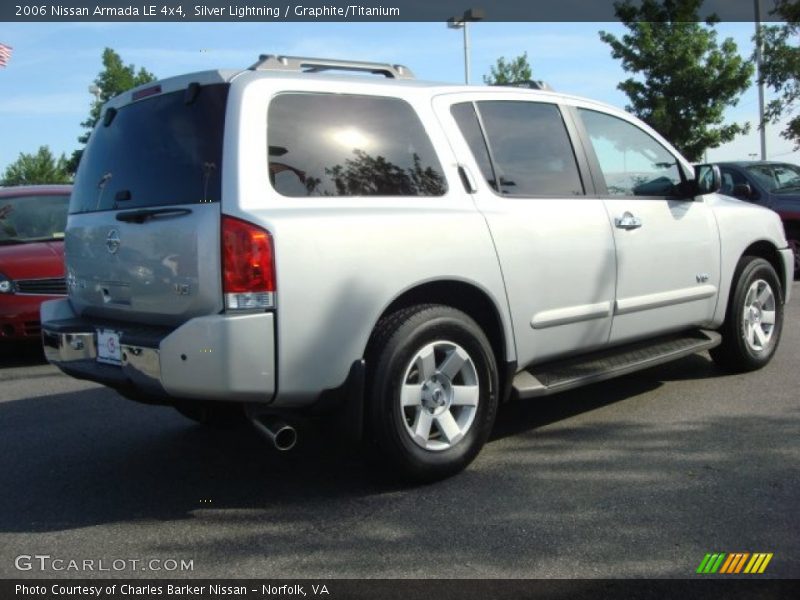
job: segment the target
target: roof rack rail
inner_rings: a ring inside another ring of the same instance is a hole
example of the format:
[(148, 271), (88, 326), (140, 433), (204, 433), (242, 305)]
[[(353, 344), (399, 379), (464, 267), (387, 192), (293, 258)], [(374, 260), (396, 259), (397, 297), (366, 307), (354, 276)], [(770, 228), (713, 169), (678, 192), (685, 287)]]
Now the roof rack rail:
[(554, 89), (545, 82), (541, 80), (526, 80), (509, 83), (496, 83), (491, 85), (494, 86), (515, 87), (520, 88), (551, 91)]
[(314, 73), (332, 70), (364, 72), (395, 79), (415, 79), (410, 69), (402, 65), (393, 65), (386, 63), (382, 63), (302, 57), (270, 55), (260, 55), (258, 61), (249, 67), (250, 70), (262, 70), (307, 73)]

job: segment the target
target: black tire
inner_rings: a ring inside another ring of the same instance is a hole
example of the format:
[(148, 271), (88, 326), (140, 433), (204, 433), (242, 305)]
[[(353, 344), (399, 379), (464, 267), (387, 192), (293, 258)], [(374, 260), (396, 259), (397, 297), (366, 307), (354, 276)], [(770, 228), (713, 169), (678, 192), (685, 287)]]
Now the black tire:
[[(498, 402), (498, 378), (496, 361), (490, 342), (475, 321), (463, 312), (447, 306), (430, 304), (413, 306), (398, 311), (382, 319), (376, 327), (367, 350), (367, 396), (366, 416), (368, 451), (376, 454), (377, 464), (387, 466), (404, 479), (420, 482), (435, 481), (452, 475), (464, 469), (477, 455), (488, 438), (494, 423)], [(424, 382), (436, 381), (441, 388), (437, 391), (420, 393), (423, 400), (418, 407), (401, 407), (401, 387), (407, 382), (417, 378), (411, 385), (420, 385), (420, 390), (431, 389), (422, 384), (422, 368), (416, 373), (413, 360), (427, 348), (432, 355), (443, 357), (440, 365), (434, 357), (435, 374)], [(457, 348), (466, 353), (467, 358), (452, 379), (443, 376), (439, 368)], [(435, 419), (430, 428), (430, 440), (423, 442), (423, 436), (416, 439), (407, 427), (415, 427), (422, 411), (432, 411), (425, 418)], [(446, 416), (445, 411), (460, 424), (464, 421), (462, 437), (452, 436), (452, 444), (440, 423)], [(471, 390), (470, 397), (477, 402), (476, 406), (457, 406), (456, 387), (478, 385), (477, 391)], [(442, 402), (442, 406), (425, 408), (424, 402)], [(422, 447), (422, 443), (447, 447), (434, 449)]]
[[(722, 335), (722, 344), (709, 352), (717, 365), (732, 372), (745, 372), (762, 368), (770, 361), (778, 346), (782, 330), (784, 307), (784, 296), (780, 280), (771, 264), (763, 258), (744, 255), (737, 266), (726, 312), (726, 319), (719, 331)], [(745, 316), (745, 312), (748, 294), (755, 283), (760, 281), (770, 285), (774, 300), (768, 308), (774, 308), (774, 324), (767, 342), (755, 345), (748, 341), (748, 322)]]
[(794, 277), (796, 278), (800, 277), (800, 241), (797, 237), (797, 232), (792, 232), (792, 234), (786, 234), (790, 238), (788, 241), (788, 245), (792, 250), (794, 258)]
[(206, 401), (176, 401), (174, 408), (182, 415), (202, 425), (218, 429), (230, 429), (244, 424), (246, 421), (243, 409), (241, 405), (233, 403)]

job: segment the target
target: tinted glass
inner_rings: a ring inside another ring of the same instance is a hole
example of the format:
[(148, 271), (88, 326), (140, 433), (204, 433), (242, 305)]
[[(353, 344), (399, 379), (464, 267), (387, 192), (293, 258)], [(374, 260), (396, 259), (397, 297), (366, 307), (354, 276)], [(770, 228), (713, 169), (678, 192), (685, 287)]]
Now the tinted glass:
[(162, 94), (121, 107), (107, 127), (101, 120), (81, 158), (70, 207), (72, 213), (178, 204), (189, 204), (219, 201), (221, 192), (220, 175), (225, 109), (228, 85), (203, 85), (193, 101), (189, 102), (185, 91)]
[(502, 194), (512, 196), (568, 196), (583, 195), (584, 191), (573, 150), (559, 108), (553, 104), (511, 101), (485, 101), (477, 104), (485, 130), (494, 165), (499, 181), (499, 190)]
[(451, 112), (472, 152), (484, 178), (493, 189), (497, 190), (494, 174), (492, 168), (489, 154), (476, 112), (473, 103), (466, 103), (456, 104), (451, 107)]
[(609, 196), (671, 196), (677, 192), (676, 186), (682, 182), (677, 159), (669, 151), (644, 131), (624, 120), (591, 110), (578, 109), (593, 146), (603, 173)]
[(418, 117), (410, 105), (401, 100), (393, 98), (351, 95), (313, 94), (281, 94), (272, 101), (268, 115), (268, 145), (270, 178), (275, 189), (285, 196), (440, 196), (446, 192), (446, 181), (431, 143)]
[(69, 195), (43, 195), (33, 196), (7, 197), (0, 198), (0, 244), (21, 242), (44, 241), (59, 239), (63, 239), (66, 225), (69, 200)]

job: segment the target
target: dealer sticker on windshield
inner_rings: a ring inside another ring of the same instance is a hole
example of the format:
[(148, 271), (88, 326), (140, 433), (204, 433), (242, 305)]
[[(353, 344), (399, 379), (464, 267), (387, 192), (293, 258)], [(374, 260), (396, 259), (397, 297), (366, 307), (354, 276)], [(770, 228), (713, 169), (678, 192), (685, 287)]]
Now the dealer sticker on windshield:
[(98, 330), (97, 335), (97, 361), (104, 363), (117, 365), (121, 365), (121, 352), (119, 340), (119, 333), (111, 330)]

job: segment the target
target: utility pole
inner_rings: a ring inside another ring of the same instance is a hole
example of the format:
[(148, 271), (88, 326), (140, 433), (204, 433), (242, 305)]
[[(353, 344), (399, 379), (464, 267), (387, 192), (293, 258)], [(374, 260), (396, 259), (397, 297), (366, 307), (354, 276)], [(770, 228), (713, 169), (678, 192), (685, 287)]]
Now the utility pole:
[(764, 96), (764, 86), (761, 80), (762, 74), (762, 51), (761, 28), (761, 11), (760, 0), (754, 0), (755, 16), (756, 46), (756, 62), (759, 108), (760, 155), (763, 162), (767, 159), (766, 130)]

